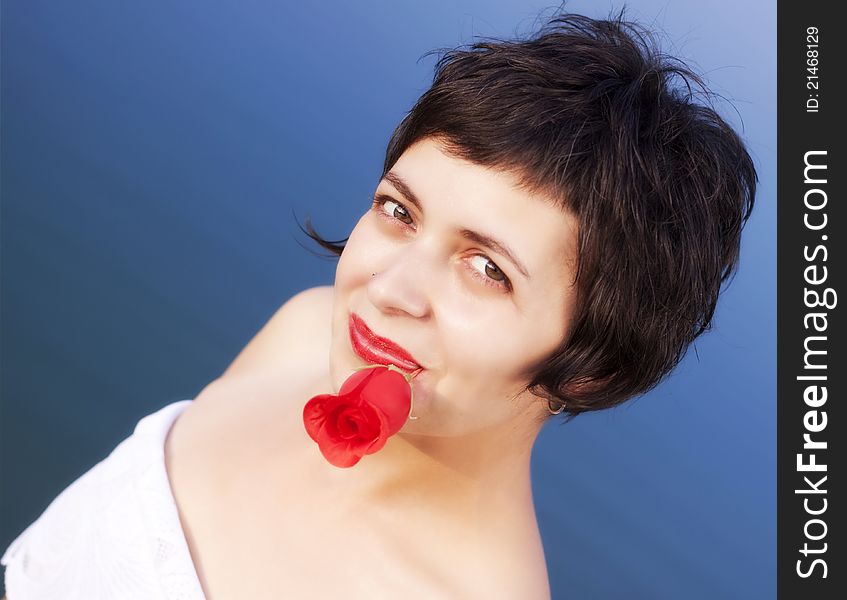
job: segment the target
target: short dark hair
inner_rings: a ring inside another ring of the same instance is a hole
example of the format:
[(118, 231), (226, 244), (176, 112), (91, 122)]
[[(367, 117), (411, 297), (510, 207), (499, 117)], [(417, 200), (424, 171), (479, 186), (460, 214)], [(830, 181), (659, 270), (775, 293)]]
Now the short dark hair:
[[(451, 156), (516, 174), (524, 189), (550, 197), (579, 220), (578, 251), (575, 280), (578, 299), (570, 335), (553, 354), (536, 364), (528, 388), (554, 406), (563, 406), (568, 421), (581, 412), (609, 408), (653, 388), (677, 365), (694, 339), (709, 329), (722, 285), (737, 269), (741, 232), (753, 207), (757, 177), (754, 165), (737, 133), (717, 114), (703, 80), (679, 60), (660, 53), (652, 33), (623, 18), (623, 12), (604, 21), (573, 14), (557, 14), (529, 39), (485, 41), (448, 51), (437, 61), (433, 83), (398, 126), (389, 141), (383, 168), (384, 176), (408, 147), (424, 138), (437, 139)], [(344, 246), (324, 240), (307, 223), (307, 235), (338, 256)]]

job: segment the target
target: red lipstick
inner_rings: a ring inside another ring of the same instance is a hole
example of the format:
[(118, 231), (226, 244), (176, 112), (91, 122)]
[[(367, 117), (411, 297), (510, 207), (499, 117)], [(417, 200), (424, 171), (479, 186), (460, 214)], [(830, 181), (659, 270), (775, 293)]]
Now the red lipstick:
[(370, 363), (387, 365), (393, 364), (402, 370), (410, 373), (422, 368), (406, 350), (389, 339), (379, 336), (372, 331), (358, 315), (351, 313), (349, 320), (349, 335), (353, 349), (359, 356)]

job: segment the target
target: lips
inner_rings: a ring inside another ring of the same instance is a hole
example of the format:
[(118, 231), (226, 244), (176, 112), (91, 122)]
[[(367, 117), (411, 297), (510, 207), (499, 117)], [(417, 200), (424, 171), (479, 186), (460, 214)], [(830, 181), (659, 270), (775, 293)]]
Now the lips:
[(351, 314), (349, 321), (349, 335), (353, 349), (359, 356), (370, 363), (377, 364), (393, 364), (400, 369), (409, 373), (422, 368), (405, 349), (388, 339), (377, 335), (369, 329), (362, 319), (355, 314)]

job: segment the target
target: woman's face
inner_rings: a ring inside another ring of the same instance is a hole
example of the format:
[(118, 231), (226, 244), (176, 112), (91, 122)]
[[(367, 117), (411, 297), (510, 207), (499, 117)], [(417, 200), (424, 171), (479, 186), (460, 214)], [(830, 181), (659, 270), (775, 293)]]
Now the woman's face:
[[(330, 364), (335, 393), (355, 368), (377, 362), (359, 357), (348, 331), (352, 313), (361, 318), (369, 329), (405, 349), (424, 370), (412, 380), (414, 420), (407, 421), (402, 432), (443, 435), (468, 434), (519, 419), (537, 419), (547, 411), (546, 402), (525, 392), (512, 400), (529, 381), (529, 366), (553, 352), (568, 334), (576, 296), (572, 281), (576, 255), (577, 221), (541, 197), (532, 196), (516, 187), (517, 179), (509, 174), (490, 170), (445, 154), (434, 139), (425, 139), (408, 148), (376, 189), (374, 205), (359, 219), (338, 262), (335, 283)], [(484, 242), (483, 235), (500, 242), (501, 249)]]

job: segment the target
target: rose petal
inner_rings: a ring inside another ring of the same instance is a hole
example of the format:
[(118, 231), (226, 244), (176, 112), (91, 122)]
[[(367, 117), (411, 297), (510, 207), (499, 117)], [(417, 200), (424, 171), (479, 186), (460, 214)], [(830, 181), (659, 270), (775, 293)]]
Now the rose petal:
[(323, 456), (334, 466), (344, 468), (353, 466), (361, 460), (362, 455), (350, 451), (350, 449), (343, 445), (329, 444), (318, 446)]
[(388, 435), (393, 435), (400, 430), (408, 419), (411, 406), (411, 387), (402, 374), (390, 369), (384, 368), (375, 374), (361, 393), (361, 400), (381, 410), (387, 419)]
[(365, 454), (372, 454), (382, 449), (385, 445), (390, 435), (388, 432), (389, 426), (386, 416), (378, 409), (374, 408), (373, 413), (372, 413), (378, 422), (378, 426), (381, 433), (377, 436), (376, 436), (365, 451)]
[(326, 420), (325, 403), (335, 396), (331, 394), (323, 394), (314, 397), (307, 402), (303, 411), (304, 424), (307, 432), (311, 439), (317, 442), (321, 436), (321, 430)]
[(383, 448), (388, 438), (399, 430), (408, 418), (411, 404), (411, 387), (403, 374), (384, 366), (378, 366), (357, 371), (344, 382), (338, 394), (321, 394), (310, 399), (304, 407), (303, 413), (304, 423), (308, 434), (317, 443), (322, 454), (332, 465), (339, 467), (349, 467), (355, 465), (366, 454), (372, 454)]
[(339, 436), (346, 440), (357, 439), (360, 435), (361, 426), (365, 420), (360, 416), (360, 411), (358, 407), (345, 407), (333, 415), (332, 421)]
[(358, 396), (363, 388), (367, 385), (371, 378), (378, 372), (387, 367), (373, 367), (375, 368), (356, 371), (346, 379), (339, 390), (339, 397), (348, 394), (354, 394)]
[(363, 403), (356, 415), (360, 425), (359, 434), (355, 439), (349, 440), (352, 450), (364, 455), (374, 442), (381, 438), (388, 438), (384, 418), (380, 419), (379, 413), (375, 408)]

